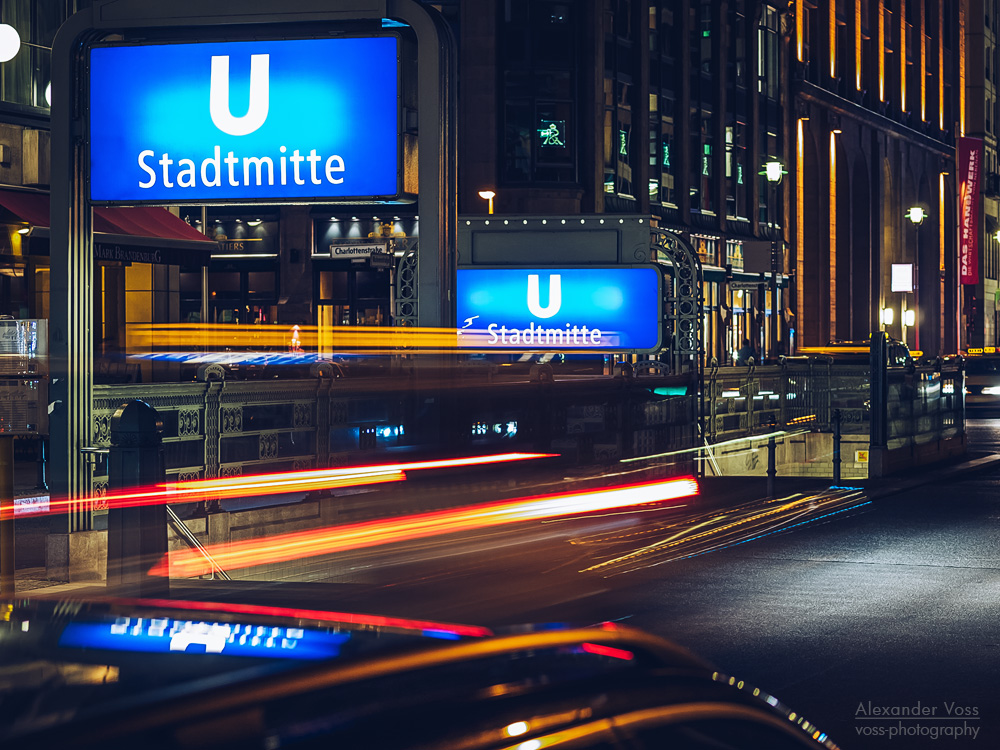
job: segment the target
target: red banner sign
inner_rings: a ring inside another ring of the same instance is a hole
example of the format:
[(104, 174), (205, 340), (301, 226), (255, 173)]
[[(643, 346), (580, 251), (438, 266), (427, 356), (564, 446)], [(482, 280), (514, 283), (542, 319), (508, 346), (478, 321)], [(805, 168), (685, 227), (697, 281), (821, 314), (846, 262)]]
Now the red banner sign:
[(980, 201), (979, 189), (983, 146), (982, 139), (977, 138), (959, 137), (958, 142), (958, 159), (960, 210), (959, 262), (960, 270), (960, 279), (962, 284), (978, 284), (978, 264), (979, 205)]

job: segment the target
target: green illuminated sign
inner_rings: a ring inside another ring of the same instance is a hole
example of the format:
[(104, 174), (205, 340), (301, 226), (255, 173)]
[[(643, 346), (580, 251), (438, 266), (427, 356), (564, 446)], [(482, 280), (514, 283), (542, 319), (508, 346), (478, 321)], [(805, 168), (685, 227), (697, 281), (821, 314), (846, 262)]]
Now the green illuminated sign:
[(541, 147), (558, 147), (565, 148), (566, 144), (564, 140), (565, 136), (565, 121), (541, 120), (542, 127), (537, 129), (541, 140)]

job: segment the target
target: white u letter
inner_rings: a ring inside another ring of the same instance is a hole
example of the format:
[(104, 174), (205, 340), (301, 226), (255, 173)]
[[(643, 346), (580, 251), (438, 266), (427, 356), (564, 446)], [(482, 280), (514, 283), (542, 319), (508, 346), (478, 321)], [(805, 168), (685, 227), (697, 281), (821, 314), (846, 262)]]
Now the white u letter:
[(231, 113), (229, 103), (229, 56), (213, 56), (211, 60), (210, 101), (210, 112), (213, 123), (225, 133), (236, 136), (248, 135), (262, 126), (267, 117), (269, 106), (269, 54), (251, 54), (249, 99), (247, 113), (240, 117), (234, 117)]
[(557, 274), (549, 275), (548, 305), (544, 308), (540, 305), (539, 282), (539, 276), (535, 274), (529, 274), (528, 279), (527, 304), (530, 312), (535, 316), (541, 318), (549, 318), (557, 314), (561, 306), (561, 276)]

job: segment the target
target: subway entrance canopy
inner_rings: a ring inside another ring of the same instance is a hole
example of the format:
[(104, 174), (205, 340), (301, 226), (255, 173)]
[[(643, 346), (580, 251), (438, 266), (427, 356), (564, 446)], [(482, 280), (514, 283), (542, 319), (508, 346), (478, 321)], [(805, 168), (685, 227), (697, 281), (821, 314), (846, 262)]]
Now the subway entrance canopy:
[(357, 0), (336, 4), (325, 0), (247, 0), (227, 6), (196, 0), (150, 3), (146, 0), (96, 0), (61, 26), (53, 45), (52, 114), (50, 371), (52, 375), (50, 428), (52, 493), (78, 500), (66, 531), (91, 530), (91, 466), (81, 449), (91, 446), (93, 280), (95, 207), (259, 203), (381, 203), (420, 200), (421, 238), (416, 260), (415, 324), (430, 326), (454, 325), (456, 195), (453, 186), (456, 159), (454, 41), (440, 14), (412, 0)]

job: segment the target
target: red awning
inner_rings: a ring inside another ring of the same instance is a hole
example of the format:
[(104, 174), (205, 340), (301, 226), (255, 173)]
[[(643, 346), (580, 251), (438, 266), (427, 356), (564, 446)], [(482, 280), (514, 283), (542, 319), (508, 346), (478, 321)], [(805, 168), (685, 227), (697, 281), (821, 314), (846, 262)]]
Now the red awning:
[[(93, 231), (109, 234), (169, 240), (197, 241), (214, 246), (215, 242), (164, 208), (143, 206), (139, 207), (94, 207)], [(13, 216), (13, 221), (25, 222), (34, 227), (49, 227), (49, 195), (45, 193), (0, 189), (0, 206)]]
[(26, 192), (9, 190), (0, 190), (0, 205), (10, 213), (14, 215), (13, 221), (22, 221), (34, 226), (49, 227), (49, 195), (45, 193)]
[[(95, 207), (94, 212), (94, 231), (112, 234), (123, 234), (136, 236), (207, 242), (214, 244), (216, 242), (164, 208), (143, 206), (126, 208), (118, 207)], [(110, 228), (98, 226), (106, 223)]]

